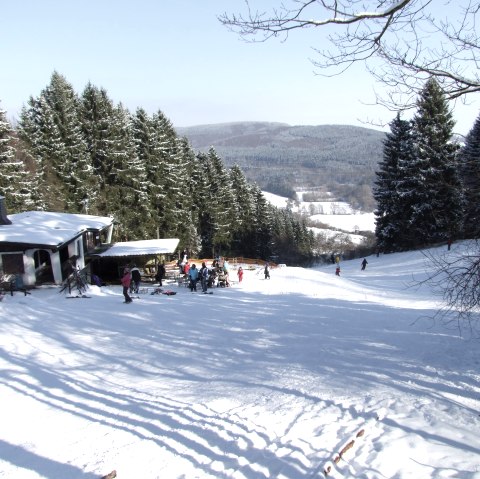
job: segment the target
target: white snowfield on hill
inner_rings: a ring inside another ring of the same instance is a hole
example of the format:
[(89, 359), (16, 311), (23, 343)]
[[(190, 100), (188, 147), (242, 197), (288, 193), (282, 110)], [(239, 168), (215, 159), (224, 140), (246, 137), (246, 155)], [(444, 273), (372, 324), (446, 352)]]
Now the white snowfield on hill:
[[(243, 282), (228, 288), (214, 288), (212, 296), (171, 285), (176, 296), (142, 294), (131, 304), (123, 304), (121, 286), (90, 287), (87, 299), (67, 299), (55, 289), (39, 289), (26, 296), (19, 292), (0, 301), (0, 477), (11, 479), (97, 479), (115, 470), (119, 479), (295, 479), (326, 478), (397, 479), (480, 479), (480, 351), (478, 339), (461, 337), (457, 329), (447, 329), (432, 320), (437, 303), (427, 287), (411, 288), (407, 286), (425, 277), (425, 257), (419, 252), (367, 257), (367, 270), (360, 271), (360, 259), (341, 263), (341, 277), (335, 276), (333, 264), (313, 269), (286, 267), (271, 270), (271, 280), (264, 280), (263, 270), (245, 271)], [(462, 245), (454, 244), (451, 252), (459, 251)], [(431, 251), (446, 254), (446, 247)]]
[[(298, 206), (293, 206), (293, 211), (302, 211), (308, 215), (310, 219), (348, 233), (353, 233), (357, 231), (375, 231), (375, 217), (373, 212), (363, 213), (353, 210), (349, 204), (345, 202), (305, 202), (301, 201)], [(278, 208), (286, 208), (289, 203), (289, 199), (264, 191), (262, 193), (270, 203)], [(316, 228), (310, 228), (316, 233), (323, 233), (330, 236), (340, 233), (335, 230), (323, 230)], [(348, 235), (353, 243), (361, 243), (363, 237), (355, 235)], [(320, 209), (322, 213), (311, 213)]]

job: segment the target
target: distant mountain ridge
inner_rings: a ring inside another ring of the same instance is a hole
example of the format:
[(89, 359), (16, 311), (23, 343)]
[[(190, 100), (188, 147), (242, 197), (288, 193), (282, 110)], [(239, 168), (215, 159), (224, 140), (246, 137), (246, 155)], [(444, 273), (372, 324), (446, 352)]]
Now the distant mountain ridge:
[(249, 179), (253, 180), (262, 188), (275, 193), (285, 195), (287, 189), (291, 190), (304, 188), (331, 190), (339, 197), (346, 200), (344, 193), (349, 193), (362, 185), (372, 188), (379, 162), (382, 158), (384, 133), (373, 129), (343, 125), (293, 126), (283, 123), (261, 122), (233, 122), (226, 123), (175, 128), (178, 134), (187, 138), (195, 150), (206, 152), (210, 147), (214, 148), (227, 166), (239, 165)]

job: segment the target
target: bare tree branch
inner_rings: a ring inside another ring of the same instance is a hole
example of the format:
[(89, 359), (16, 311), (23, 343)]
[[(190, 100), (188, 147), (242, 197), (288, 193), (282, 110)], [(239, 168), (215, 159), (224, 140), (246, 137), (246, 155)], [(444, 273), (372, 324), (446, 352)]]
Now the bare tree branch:
[(463, 335), (466, 331), (477, 338), (480, 334), (479, 326), (480, 308), (480, 246), (477, 242), (473, 242), (468, 249), (451, 250), (439, 255), (428, 251), (424, 253), (428, 264), (429, 276), (416, 286), (427, 283), (442, 299), (442, 306), (435, 315), (444, 325), (456, 327)]
[(313, 61), (318, 75), (332, 76), (341, 74), (354, 64), (363, 62), (376, 81), (388, 87), (387, 95), (377, 96), (377, 102), (393, 111), (403, 110), (414, 107), (414, 101), (428, 77), (435, 77), (449, 99), (459, 99), (466, 102), (466, 96), (480, 91), (480, 37), (477, 32), (480, 10), (478, 2), (473, 0), (445, 0), (441, 3), (431, 0), (286, 0), (270, 13), (253, 9), (254, 0), (246, 0), (247, 13), (243, 14), (223, 14), (218, 18), (223, 24), (244, 38), (254, 41), (266, 41), (274, 36), (286, 41), (289, 34), (302, 29), (313, 28), (324, 34), (318, 41), (322, 44), (328, 41), (328, 48), (314, 48), (317, 56)]

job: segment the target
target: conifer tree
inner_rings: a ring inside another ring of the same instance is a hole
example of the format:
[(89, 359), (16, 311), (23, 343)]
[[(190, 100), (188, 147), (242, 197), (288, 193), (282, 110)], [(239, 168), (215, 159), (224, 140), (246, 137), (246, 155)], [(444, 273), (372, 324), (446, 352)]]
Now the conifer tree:
[(174, 129), (170, 121), (161, 111), (157, 111), (151, 118), (152, 126), (154, 135), (152, 139), (155, 153), (153, 157), (156, 164), (151, 167), (157, 171), (156, 182), (155, 186), (161, 199), (156, 205), (156, 212), (158, 216), (158, 225), (161, 237), (171, 237), (185, 231), (184, 227), (190, 219), (188, 212), (190, 204), (186, 182), (186, 176), (185, 153), (184, 146), (177, 137)]
[(212, 147), (208, 154), (208, 160), (207, 165), (208, 169), (209, 199), (207, 206), (210, 212), (212, 223), (212, 243), (215, 251), (224, 251), (229, 249), (233, 236), (233, 226), (236, 221), (235, 213), (237, 209), (232, 191), (232, 187), (229, 175), (216, 151)]
[(412, 128), (411, 123), (400, 118), (399, 113), (390, 125), (391, 132), (386, 135), (383, 152), (383, 159), (379, 166), (373, 194), (378, 206), (375, 211), (376, 223), (376, 235), (379, 248), (387, 251), (405, 248), (409, 242), (408, 222), (411, 213), (410, 196), (408, 191), (411, 175), (415, 175), (410, 166), (415, 157), (413, 145)]
[(78, 98), (71, 85), (58, 73), (54, 72), (49, 85), (43, 90), (38, 98), (31, 97), (28, 103), (29, 107), (22, 110), (19, 126), (19, 133), (24, 140), (31, 156), (35, 161), (37, 179), (43, 190), (43, 198), (36, 200), (39, 207), (62, 211), (79, 212), (85, 210), (86, 200), (94, 198), (97, 190), (96, 181), (87, 153), (80, 125), (78, 106)]
[(175, 237), (179, 238), (180, 242), (190, 254), (198, 254), (201, 249), (201, 240), (198, 231), (198, 205), (194, 204), (192, 192), (196, 191), (197, 187), (192, 174), (194, 170), (196, 162), (195, 154), (185, 138), (177, 138), (177, 151), (173, 159), (172, 165), (175, 173), (172, 177), (174, 189), (171, 190), (174, 195), (176, 212), (176, 220), (177, 228), (175, 232)]
[(426, 84), (417, 102), (417, 111), (413, 120), (416, 162), (415, 167), (417, 171), (415, 188), (412, 192), (412, 203), (413, 207), (409, 221), (409, 233), (415, 247), (455, 238), (459, 233), (462, 215), (462, 201), (461, 188), (458, 176), (457, 153), (458, 146), (453, 143), (453, 133), (454, 121), (445, 96), (435, 79), (429, 79)]
[(255, 212), (255, 205), (254, 196), (251, 185), (249, 185), (245, 176), (237, 164), (230, 169), (230, 181), (235, 199), (235, 203), (236, 208), (235, 213), (236, 218), (235, 222), (232, 226), (232, 242), (231, 246), (236, 255), (247, 255), (251, 256), (255, 251), (255, 249), (250, 249), (255, 243), (255, 220), (254, 216)]
[(18, 160), (14, 146), (14, 133), (10, 124), (6, 118), (6, 112), (0, 109), (0, 195), (5, 197), (7, 210), (13, 213), (27, 209), (29, 209), (32, 205), (30, 194), (31, 187), (23, 161)]
[(43, 97), (30, 97), (27, 105), (22, 108), (18, 129), (18, 133), (25, 147), (25, 154), (31, 158), (34, 165), (34, 183), (37, 187), (32, 198), (36, 209), (43, 210), (63, 211), (66, 207), (64, 199), (64, 186), (58, 177), (55, 168), (58, 151), (61, 150), (60, 134), (53, 120), (53, 115), (49, 106)]
[(253, 254), (254, 258), (268, 259), (275, 250), (275, 246), (273, 238), (273, 213), (274, 209), (267, 201), (257, 185), (252, 185), (252, 192), (255, 209), (253, 227), (255, 231), (255, 236), (253, 244), (254, 249)]
[[(74, 212), (85, 212), (87, 203), (95, 199), (97, 189), (97, 179), (93, 171), (81, 127), (79, 104), (79, 98), (73, 88), (62, 75), (54, 71), (49, 85), (40, 93), (50, 108), (53, 122), (56, 127), (56, 134), (53, 140), (59, 149), (53, 159), (55, 163), (54, 167), (60, 180), (63, 182), (66, 207), (67, 211)], [(49, 142), (48, 132), (45, 141)]]
[(463, 235), (467, 238), (479, 238), (480, 232), (480, 114), (476, 120), (472, 128), (466, 137), (464, 145), (460, 151), (459, 157), (460, 173), (464, 194), (464, 205), (465, 211), (463, 221)]

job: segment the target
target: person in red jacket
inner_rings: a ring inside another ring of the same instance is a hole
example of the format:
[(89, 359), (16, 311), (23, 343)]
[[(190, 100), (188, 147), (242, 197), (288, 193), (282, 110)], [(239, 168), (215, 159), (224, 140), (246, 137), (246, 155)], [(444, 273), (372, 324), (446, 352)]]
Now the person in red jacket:
[(241, 283), (243, 278), (243, 270), (241, 266), (238, 269), (237, 273), (238, 277), (239, 283)]
[(130, 270), (129, 268), (125, 268), (123, 277), (122, 277), (121, 281), (123, 288), (123, 294), (125, 298), (125, 303), (131, 303), (132, 299), (129, 295), (129, 290), (131, 283), (132, 280)]

